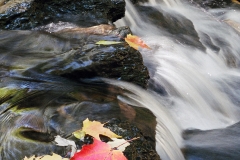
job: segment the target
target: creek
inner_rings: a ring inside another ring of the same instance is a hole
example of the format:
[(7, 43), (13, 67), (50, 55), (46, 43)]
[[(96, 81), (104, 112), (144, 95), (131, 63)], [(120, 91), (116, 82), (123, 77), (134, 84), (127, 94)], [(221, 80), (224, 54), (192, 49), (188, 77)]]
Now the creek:
[[(0, 31), (0, 64), (1, 69), (0, 76), (0, 159), (6, 160), (21, 159), (26, 156), (49, 154), (53, 152), (63, 155), (68, 154), (69, 148), (56, 146), (54, 142), (54, 136), (59, 135), (65, 138), (71, 138), (73, 132), (81, 128), (83, 120), (87, 118), (104, 122), (114, 119), (126, 120), (135, 125), (144, 143), (145, 147), (155, 151), (155, 141), (152, 137), (156, 138), (156, 150), (162, 160), (238, 160), (240, 156), (240, 107), (240, 72), (239, 68), (240, 60), (240, 39), (239, 35), (240, 21), (239, 16), (240, 12), (238, 4), (212, 8), (200, 5), (197, 0), (151, 0), (140, 3), (134, 4), (126, 0), (126, 8), (125, 17), (113, 23), (118, 27), (122, 27), (128, 31), (128, 25), (133, 34), (139, 36), (152, 49), (142, 49), (138, 52), (125, 43), (109, 46), (94, 44), (101, 39), (119, 41), (122, 36), (100, 34), (78, 33), (82, 29), (72, 30), (76, 25), (65, 23), (60, 27), (52, 23), (42, 28), (47, 31), (38, 31), (37, 27), (30, 30)], [(130, 148), (129, 154), (137, 159), (153, 155), (144, 149), (137, 152)], [(104, 26), (108, 32), (109, 25), (103, 25), (100, 31), (104, 31)], [(57, 32), (63, 28), (71, 30)], [(142, 65), (142, 57), (145, 66)]]
[[(178, 160), (185, 159), (194, 160), (237, 159), (240, 157), (239, 144), (239, 106), (240, 80), (239, 59), (240, 47), (238, 43), (240, 39), (238, 31), (226, 21), (233, 21), (239, 25), (239, 19), (237, 17), (240, 13), (236, 8), (230, 7), (218, 9), (204, 9), (192, 2), (181, 0), (166, 0), (160, 1), (154, 0), (135, 6), (127, 0), (125, 17), (115, 23), (118, 26), (129, 26), (134, 34), (141, 36), (144, 41), (151, 47), (151, 50), (144, 49), (140, 50), (145, 64), (148, 68), (150, 72), (150, 84), (148, 91), (142, 90), (128, 83), (118, 82), (110, 82), (131, 91), (134, 95), (127, 94), (118, 98), (127, 103), (138, 105), (150, 109), (155, 115), (158, 121), (156, 138), (157, 142), (157, 150), (163, 160)], [(175, 20), (175, 25), (183, 28), (187, 30), (184, 34), (169, 32), (170, 24), (169, 27), (161, 25), (161, 19), (151, 16), (150, 10), (158, 11)], [(189, 28), (189, 23), (179, 22), (183, 17), (192, 23), (193, 28)], [(198, 35), (200, 43), (189, 44), (188, 42), (195, 42)], [(191, 34), (192, 30), (196, 31), (196, 35)]]

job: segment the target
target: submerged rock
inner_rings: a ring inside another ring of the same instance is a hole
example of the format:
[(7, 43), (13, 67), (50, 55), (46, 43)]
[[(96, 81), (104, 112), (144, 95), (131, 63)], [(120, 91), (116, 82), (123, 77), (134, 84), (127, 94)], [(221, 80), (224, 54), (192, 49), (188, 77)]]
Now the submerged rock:
[(199, 38), (198, 34), (195, 29), (193, 24), (190, 20), (183, 16), (178, 13), (172, 12), (168, 12), (164, 10), (158, 9), (153, 8), (155, 7), (140, 5), (135, 5), (140, 14), (142, 19), (146, 20), (149, 23), (151, 23), (159, 27), (154, 32), (158, 31), (162, 34), (173, 37), (174, 40), (175, 38), (177, 43), (181, 43), (183, 45), (192, 46), (196, 48), (198, 48), (202, 50), (205, 50), (205, 48), (200, 41)]
[(191, 0), (191, 3), (197, 4), (202, 7), (207, 9), (208, 8), (223, 8), (227, 7), (232, 4), (233, 4), (233, 0)]
[[(143, 87), (146, 87), (149, 77), (147, 68), (143, 64), (142, 56), (139, 52), (129, 46), (122, 39), (126, 34), (130, 32), (129, 28), (125, 27), (115, 29), (113, 26), (107, 25), (94, 26), (96, 27), (84, 28), (66, 29), (58, 32), (50, 33), (39, 31), (0, 31), (0, 46), (1, 56), (0, 61), (2, 65), (2, 69), (5, 70), (2, 74), (10, 74), (10, 72), (18, 75), (36, 78), (36, 76), (43, 74), (59, 76), (77, 81), (86, 78), (100, 77), (111, 78), (131, 82)], [(100, 40), (119, 41), (123, 43), (112, 45), (95, 45)]]
[[(112, 22), (124, 16), (125, 6), (125, 0), (114, 1), (110, 0), (80, 0), (24, 0), (12, 1), (2, 0), (0, 4), (0, 30), (0, 56), (0, 139), (1, 143), (0, 150), (0, 158), (5, 160), (22, 159), (26, 156), (51, 154), (53, 152), (65, 156), (70, 150), (66, 147), (55, 146), (54, 138), (57, 134), (65, 138), (71, 137), (72, 133), (82, 127), (82, 122), (87, 118), (104, 122), (109, 121), (108, 127), (119, 132), (127, 139), (135, 135), (140, 137), (125, 153), (129, 159), (142, 159), (147, 160), (160, 159), (155, 150), (155, 135), (156, 121), (155, 117), (149, 110), (135, 106), (130, 105), (118, 99), (124, 96), (126, 91), (122, 88), (104, 83), (104, 78), (127, 81), (146, 88), (149, 77), (148, 70), (144, 65), (141, 53), (132, 48), (124, 41), (124, 37), (132, 31), (127, 27), (116, 28), (106, 23)], [(122, 43), (111, 45), (96, 45), (99, 40), (117, 41)]]
[[(122, 89), (105, 83), (100, 81), (88, 81), (85, 83), (77, 83), (63, 78), (49, 77), (41, 77), (46, 80), (33, 79), (22, 77), (6, 77), (1, 79), (3, 87), (0, 88), (0, 96), (1, 100), (0, 111), (0, 138), (1, 144), (0, 155), (0, 159), (8, 160), (17, 159), (21, 159), (25, 156), (50, 154), (52, 152), (60, 154), (64, 156), (69, 152), (69, 148), (56, 146), (53, 139), (57, 135), (67, 138), (71, 137), (72, 132), (81, 129), (83, 120), (87, 119), (99, 121), (103, 123), (108, 122), (107, 126), (125, 138), (141, 137), (135, 141), (126, 152), (127, 156), (133, 159), (140, 157), (147, 160), (154, 158), (160, 159), (155, 150), (155, 139), (154, 141), (156, 121), (152, 113), (145, 109), (130, 105), (118, 100), (117, 96), (123, 96), (125, 91)], [(112, 119), (120, 119), (117, 121)]]
[(124, 16), (125, 8), (125, 1), (123, 0), (114, 1), (110, 0), (56, 0), (20, 0), (16, 1), (14, 0), (6, 1), (2, 0), (0, 4), (0, 29), (11, 29), (9, 30), (18, 29), (30, 29), (51, 23), (56, 23), (60, 21), (66, 22), (70, 22), (79, 26), (91, 26), (99, 24), (108, 24), (108, 22), (113, 22), (120, 18)]
[(240, 132), (239, 127), (240, 129), (240, 124), (238, 121), (238, 123), (223, 129), (216, 129), (204, 131), (200, 130), (188, 130), (183, 133), (183, 136), (185, 140), (185, 146), (183, 150), (185, 152), (186, 158), (188, 160), (198, 159), (211, 160), (215, 159), (220, 160), (235, 160), (239, 159), (240, 155), (239, 146), (240, 148), (240, 141), (239, 136)]
[[(81, 128), (83, 120), (87, 118), (103, 122), (107, 122), (114, 118), (129, 122), (120, 122), (114, 125), (125, 128), (124, 137), (137, 136), (141, 136), (140, 142), (136, 141), (131, 148), (125, 151), (128, 157), (133, 159), (140, 157), (147, 160), (159, 158), (155, 150), (155, 134), (156, 120), (154, 115), (146, 109), (130, 105), (119, 100), (118, 96), (124, 96), (125, 90), (120, 88), (104, 83), (102, 78), (108, 78), (127, 81), (138, 85), (145, 88), (149, 77), (147, 68), (143, 64), (142, 57), (140, 53), (128, 45), (123, 39), (126, 35), (131, 32), (128, 27), (116, 28), (109, 25), (100, 25), (87, 28), (78, 28), (66, 29), (50, 33), (45, 31), (0, 31), (0, 61), (1, 65), (0, 80), (0, 139), (1, 143), (0, 158), (5, 160), (20, 159), (24, 158), (25, 156), (50, 154), (52, 152), (60, 154), (64, 156), (69, 152), (68, 148), (56, 146), (54, 142), (54, 136), (59, 135), (65, 138), (70, 137), (73, 132)], [(95, 44), (100, 40), (108, 40), (121, 42), (120, 44), (108, 45), (99, 45)], [(127, 123), (130, 127), (126, 129)]]

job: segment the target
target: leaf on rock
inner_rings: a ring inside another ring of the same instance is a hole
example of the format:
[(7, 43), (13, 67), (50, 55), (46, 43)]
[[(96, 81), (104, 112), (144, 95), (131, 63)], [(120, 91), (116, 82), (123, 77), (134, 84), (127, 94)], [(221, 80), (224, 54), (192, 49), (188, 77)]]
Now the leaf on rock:
[(112, 138), (113, 141), (110, 141), (106, 143), (108, 144), (112, 147), (110, 148), (116, 148), (121, 151), (124, 151), (126, 147), (130, 145), (130, 143), (124, 139), (122, 139)]
[(122, 152), (118, 150), (114, 150), (106, 143), (101, 141), (94, 138), (93, 140), (93, 144), (87, 145), (83, 145), (82, 150), (76, 153), (70, 160), (126, 160), (128, 159), (124, 156)]
[(144, 43), (139, 37), (134, 35), (128, 34), (126, 38), (125, 39), (126, 42), (132, 47), (137, 50), (139, 49), (139, 47), (143, 48), (152, 49)]
[(122, 43), (123, 42), (113, 41), (109, 41), (101, 40), (97, 42), (96, 43), (96, 44), (103, 45), (109, 45)]
[(99, 134), (106, 136), (110, 138), (120, 138), (122, 137), (114, 133), (107, 128), (102, 127), (105, 125), (97, 121), (89, 121), (88, 117), (87, 119), (83, 121), (83, 125), (82, 130), (83, 131), (87, 134), (90, 135), (95, 138), (99, 140), (100, 140)]
[(22, 160), (70, 160), (67, 158), (62, 158), (60, 155), (53, 153), (52, 157), (51, 155), (46, 155), (37, 157), (33, 156), (29, 158), (26, 157)]
[(81, 140), (83, 140), (85, 136), (86, 133), (84, 132), (86, 131), (78, 130), (72, 133), (76, 138), (77, 138)]

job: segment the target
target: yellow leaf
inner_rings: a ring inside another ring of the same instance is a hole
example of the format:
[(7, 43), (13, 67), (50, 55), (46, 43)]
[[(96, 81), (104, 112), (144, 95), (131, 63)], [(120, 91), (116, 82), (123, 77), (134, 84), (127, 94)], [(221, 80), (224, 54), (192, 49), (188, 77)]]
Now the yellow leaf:
[(120, 138), (122, 137), (114, 133), (107, 128), (102, 127), (105, 125), (97, 121), (89, 121), (88, 117), (87, 119), (83, 121), (83, 126), (81, 131), (83, 131), (87, 134), (90, 135), (95, 138), (99, 140), (100, 140), (99, 134), (100, 136), (100, 134), (111, 138)]
[(126, 38), (125, 39), (126, 42), (132, 47), (137, 50), (139, 49), (139, 47), (143, 48), (152, 49), (144, 43), (139, 37), (134, 35), (128, 34)]
[(37, 157), (33, 156), (29, 158), (26, 157), (22, 160), (70, 160), (67, 158), (63, 158), (59, 155), (54, 153), (53, 154), (52, 156), (48, 155), (41, 156)]
[(73, 134), (76, 138), (81, 139), (83, 139), (85, 135), (85, 131), (80, 130), (76, 130), (78, 131), (73, 132)]
[(96, 43), (96, 44), (105, 45), (109, 45), (122, 43), (123, 42), (113, 41), (109, 41), (101, 40), (97, 42)]

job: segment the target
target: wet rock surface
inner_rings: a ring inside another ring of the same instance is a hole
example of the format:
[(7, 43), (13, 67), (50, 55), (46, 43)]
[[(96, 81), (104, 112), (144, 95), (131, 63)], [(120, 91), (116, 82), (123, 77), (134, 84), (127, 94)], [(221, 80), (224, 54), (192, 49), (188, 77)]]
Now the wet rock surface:
[(136, 137), (141, 137), (133, 143), (130, 148), (126, 150), (126, 155), (131, 159), (139, 158), (146, 159), (159, 158), (154, 150), (155, 143), (154, 139), (156, 122), (155, 117), (148, 110), (129, 105), (120, 101), (117, 97), (124, 94), (124, 90), (120, 88), (107, 84), (101, 81), (89, 81), (85, 83), (75, 83), (71, 81), (54, 77), (44, 77), (45, 80), (34, 79), (30, 79), (26, 77), (1, 78), (3, 87), (0, 90), (1, 105), (0, 110), (0, 129), (1, 150), (0, 159), (8, 160), (15, 159), (21, 159), (25, 156), (49, 154), (53, 152), (63, 155), (67, 155), (69, 148), (56, 146), (54, 140), (55, 135), (59, 135), (65, 138), (71, 137), (72, 132), (81, 129), (83, 120), (87, 119), (100, 121), (101, 123), (109, 122), (105, 125), (110, 128), (115, 132), (129, 139)]
[[(81, 128), (83, 120), (87, 118), (103, 122), (109, 122), (106, 126), (128, 139), (136, 137), (140, 137), (125, 151), (125, 155), (131, 160), (140, 159), (147, 160), (160, 159), (155, 150), (155, 135), (156, 121), (155, 117), (149, 110), (130, 105), (119, 100), (119, 96), (124, 97), (125, 89), (104, 83), (104, 78), (126, 81), (137, 85), (143, 88), (147, 87), (149, 76), (148, 71), (143, 62), (140, 52), (132, 48), (124, 41), (124, 37), (132, 31), (127, 27), (116, 28), (108, 24), (124, 16), (125, 6), (125, 1), (99, 0), (88, 1), (68, 0), (20, 0), (14, 1), (1, 0), (0, 5), (0, 30), (0, 56), (0, 139), (1, 143), (0, 150), (0, 159), (6, 160), (21, 159), (26, 156), (51, 154), (53, 152), (65, 156), (69, 152), (69, 148), (56, 146), (53, 138), (57, 135), (67, 138), (71, 137), (73, 132)], [(99, 40), (118, 41), (122, 43), (113, 45), (96, 45)]]
[[(186, 141), (185, 146), (183, 151), (185, 152), (186, 156), (186, 158), (190, 160), (197, 159), (211, 160), (215, 159), (220, 160), (235, 160), (239, 159), (240, 154), (239, 150), (240, 144), (239, 135), (240, 133), (239, 128), (240, 124), (238, 121), (238, 123), (223, 129), (218, 129), (205, 131), (199, 130), (188, 130), (183, 133), (183, 136)], [(228, 138), (225, 137), (227, 136)]]
[(228, 7), (233, 4), (234, 4), (232, 0), (192, 0), (191, 3), (196, 4), (197, 4), (202, 7), (207, 9), (210, 8), (223, 8)]
[[(45, 74), (59, 76), (75, 80), (86, 78), (100, 77), (111, 78), (131, 82), (143, 87), (146, 87), (149, 77), (147, 68), (143, 64), (142, 57), (140, 53), (129, 46), (122, 40), (125, 35), (131, 31), (126, 27), (116, 29), (112, 26), (108, 25), (101, 25), (99, 26), (91, 27), (87, 29), (85, 28), (66, 29), (66, 30), (53, 33), (49, 33), (40, 31), (4, 31), (0, 32), (0, 41), (1, 59), (0, 59), (2, 66), (6, 71), (2, 73), (7, 75), (13, 72), (16, 74), (27, 76), (33, 76), (31, 73)], [(95, 43), (101, 40), (121, 41), (122, 43), (114, 45), (96, 45)]]
[[(128, 137), (135, 136), (141, 136), (140, 143), (137, 141), (126, 151), (126, 155), (131, 159), (139, 158), (144, 159), (160, 159), (155, 150), (155, 140), (154, 142), (156, 122), (154, 115), (146, 109), (140, 108), (121, 102), (117, 97), (124, 94), (124, 90), (104, 83), (101, 78), (108, 78), (127, 81), (134, 83), (142, 87), (146, 87), (149, 76), (146, 68), (143, 64), (141, 54), (137, 51), (131, 48), (123, 39), (130, 31), (128, 27), (116, 28), (109, 25), (102, 25), (86, 28), (78, 28), (66, 29), (51, 33), (44, 31), (23, 31), (19, 30), (11, 31), (0, 31), (0, 48), (1, 54), (0, 61), (2, 70), (0, 77), (1, 81), (0, 86), (0, 127), (1, 155), (0, 159), (9, 160), (21, 158), (25, 156), (50, 154), (52, 152), (60, 154), (64, 156), (69, 152), (68, 148), (56, 146), (53, 139), (57, 135), (67, 138), (75, 131), (82, 127), (82, 121), (87, 118), (103, 122), (107, 122), (114, 118), (120, 120), (112, 125), (125, 128), (124, 136)], [(106, 40), (123, 42), (116, 45), (96, 45), (95, 43), (100, 40)]]
[(155, 140), (151, 138), (153, 137), (146, 136), (142, 133), (140, 129), (126, 121), (122, 121), (118, 119), (113, 119), (106, 124), (105, 126), (119, 135), (120, 135), (125, 139), (129, 140), (134, 138), (139, 137), (139, 139), (131, 141), (130, 147), (129, 145), (124, 152), (124, 154), (128, 159), (129, 160), (160, 160), (160, 158), (158, 154), (156, 154), (155, 149)]
[(144, 6), (136, 4), (137, 5), (135, 5), (140, 14), (142, 18), (147, 20), (148, 22), (153, 24), (157, 26), (159, 26), (158, 31), (164, 34), (165, 31), (166, 36), (170, 36), (169, 35), (170, 32), (171, 36), (175, 38), (177, 43), (181, 43), (183, 45), (193, 46), (198, 48), (202, 50), (205, 50), (205, 48), (202, 44), (199, 39), (199, 37), (191, 21), (189, 20), (185, 17), (173, 12), (169, 13), (163, 10), (158, 10), (150, 6)]
[[(130, 140), (130, 144), (123, 152), (125, 156), (126, 156), (128, 160), (160, 160), (160, 158), (158, 154), (156, 154), (155, 147), (155, 140), (148, 136), (144, 135), (146, 133), (141, 131), (138, 127), (132, 124), (127, 121), (115, 118), (113, 118), (108, 121), (104, 126), (104, 127), (109, 128), (112, 132), (116, 133), (126, 140)], [(81, 149), (82, 145), (87, 144), (91, 144), (93, 143), (93, 139), (91, 136), (87, 135), (84, 139), (85, 140), (81, 141), (73, 136), (72, 136), (68, 139), (75, 141), (75, 144), (76, 142), (78, 148)], [(100, 135), (100, 137), (103, 142), (107, 142), (112, 141), (110, 138)]]
[(142, 3), (148, 2), (148, 0), (131, 0), (131, 1), (133, 4)]
[(108, 22), (113, 22), (120, 18), (124, 16), (125, 8), (125, 1), (123, 0), (111, 1), (113, 0), (91, 0), (93, 1), (85, 0), (38, 0), (19, 0), (17, 1), (12, 0), (8, 1), (1, 1), (0, 6), (0, 29), (11, 29), (9, 30), (18, 29), (30, 29), (51, 23), (56, 23), (60, 21), (66, 22), (70, 22), (79, 26), (91, 26), (99, 24), (108, 24)]

